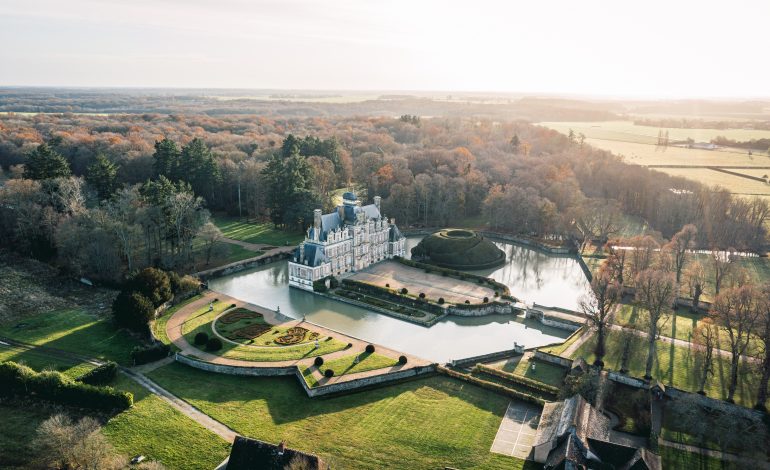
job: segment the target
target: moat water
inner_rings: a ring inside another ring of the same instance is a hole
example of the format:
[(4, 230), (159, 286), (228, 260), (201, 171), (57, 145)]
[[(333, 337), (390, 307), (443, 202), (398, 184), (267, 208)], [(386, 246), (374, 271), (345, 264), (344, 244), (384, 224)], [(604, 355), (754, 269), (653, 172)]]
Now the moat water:
[[(536, 322), (511, 315), (496, 315), (474, 318), (450, 316), (428, 328), (365, 309), (321, 297), (301, 290), (288, 287), (288, 266), (286, 260), (257, 268), (210, 280), (209, 285), (212, 290), (264, 307), (274, 309), (279, 306), (281, 313), (294, 318), (306, 317), (309, 321), (355, 337), (438, 362), (442, 362), (513, 348), (514, 341), (527, 347), (539, 346), (559, 341), (570, 334), (564, 330), (546, 327)], [(587, 292), (588, 282), (578, 262), (574, 257), (550, 255), (521, 246), (502, 242), (497, 245), (506, 252), (506, 264), (496, 268), (474, 272), (490, 277), (509, 286), (512, 295), (529, 303), (573, 309), (577, 309), (579, 299)], [(421, 237), (409, 237), (407, 241), (407, 253), (418, 243)]]

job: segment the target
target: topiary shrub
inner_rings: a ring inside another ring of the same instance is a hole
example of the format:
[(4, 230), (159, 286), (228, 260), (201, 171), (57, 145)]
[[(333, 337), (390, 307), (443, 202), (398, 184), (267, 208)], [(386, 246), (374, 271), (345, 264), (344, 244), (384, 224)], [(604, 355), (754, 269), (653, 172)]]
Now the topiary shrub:
[(324, 364), (324, 360), (321, 356), (317, 356), (314, 360), (314, 365), (317, 367), (319, 367)]
[(465, 302), (465, 304), (470, 304), (470, 301), (466, 299)]
[(402, 365), (406, 364), (407, 362), (407, 357), (403, 355), (401, 355), (398, 360), (398, 363)]
[(401, 288), (400, 292), (403, 296), (404, 295), (408, 294), (408, 289), (404, 287), (405, 288)]
[(110, 361), (87, 372), (76, 379), (77, 381), (91, 385), (104, 385), (113, 381), (117, 374), (118, 368), (115, 362)]
[(229, 308), (235, 308), (236, 306), (236, 304), (232, 303), (234, 304), (230, 304)]
[(330, 378), (334, 376), (335, 374), (333, 370), (331, 369), (326, 369), (324, 372), (324, 376), (328, 378)]
[(370, 354), (375, 352), (375, 346), (371, 344), (368, 344), (366, 347), (366, 352)]
[(160, 343), (154, 345), (149, 347), (136, 347), (131, 351), (130, 355), (135, 365), (139, 365), (148, 363), (167, 357), (170, 351), (170, 346)]
[(425, 299), (426, 296), (425, 293), (421, 292), (420, 294), (419, 292), (419, 298), (421, 299)]
[(487, 303), (489, 302), (489, 298), (488, 297), (484, 297), (483, 299), (483, 303)]
[(223, 345), (221, 340), (219, 338), (213, 337), (208, 339), (206, 343), (206, 350), (211, 351), (217, 351), (221, 349)]
[(438, 304), (443, 305), (445, 303), (445, 299), (442, 297), (441, 296), (438, 300)]
[(389, 288), (391, 286), (389, 285), (391, 284), (387, 283), (386, 282), (385, 287)]
[(194, 341), (195, 345), (202, 345), (206, 344), (209, 338), (208, 334), (205, 332), (199, 332), (194, 336)]
[(353, 346), (352, 343), (348, 343), (346, 346), (346, 349), (348, 349), (352, 347)]

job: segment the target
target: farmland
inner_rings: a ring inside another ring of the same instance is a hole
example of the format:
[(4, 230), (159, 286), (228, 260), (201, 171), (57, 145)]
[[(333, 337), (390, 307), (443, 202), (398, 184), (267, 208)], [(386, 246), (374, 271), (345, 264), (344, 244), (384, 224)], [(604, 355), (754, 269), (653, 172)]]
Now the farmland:
[(656, 168), (660, 171), (698, 181), (704, 184), (723, 187), (734, 194), (749, 197), (770, 195), (770, 185), (756, 180), (722, 172), (712, 168), (730, 168), (731, 171), (749, 176), (762, 178), (770, 172), (770, 157), (767, 153), (767, 149), (756, 149), (751, 156), (746, 149), (720, 148), (714, 150), (698, 149), (673, 146), (657, 146), (657, 137), (660, 130), (668, 131), (670, 141), (682, 141), (689, 138), (696, 142), (708, 142), (719, 136), (738, 141), (748, 141), (753, 139), (770, 138), (770, 131), (747, 129), (695, 129), (673, 128), (661, 129), (654, 127), (636, 125), (630, 121), (606, 121), (602, 122), (545, 122), (539, 124), (568, 135), (570, 130), (585, 136), (585, 143), (614, 153), (622, 157), (629, 163), (653, 167), (680, 165), (687, 168)]

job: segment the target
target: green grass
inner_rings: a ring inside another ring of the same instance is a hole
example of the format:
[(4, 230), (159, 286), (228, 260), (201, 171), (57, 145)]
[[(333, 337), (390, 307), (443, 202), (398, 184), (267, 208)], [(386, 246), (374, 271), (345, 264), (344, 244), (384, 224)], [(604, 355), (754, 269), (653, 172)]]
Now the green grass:
[(724, 461), (705, 455), (692, 453), (668, 447), (662, 446), (659, 448), (662, 464), (662, 468), (667, 469), (707, 470), (741, 470), (746, 468), (740, 464)]
[[(266, 362), (289, 360), (295, 360), (322, 355), (345, 349), (348, 344), (329, 337), (319, 336), (319, 347), (315, 348), (314, 342), (308, 342), (297, 345), (290, 346), (252, 347), (244, 345), (236, 345), (228, 341), (223, 341), (223, 348), (215, 353), (224, 357), (249, 361)], [(195, 335), (200, 332), (205, 332), (209, 337), (213, 337), (212, 322), (217, 316), (228, 308), (230, 304), (225, 302), (215, 302), (213, 312), (208, 311), (209, 307), (206, 305), (193, 312), (182, 327), (182, 333), (189, 344), (195, 346), (194, 341)], [(285, 327), (277, 327), (276, 331), (285, 331)]]
[(6, 469), (23, 468), (29, 468), (28, 465), (35, 456), (35, 452), (31, 445), (36, 433), (37, 427), (53, 413), (50, 409), (39, 406), (20, 406), (16, 404), (0, 404), (0, 421), (3, 425), (2, 438), (0, 442), (0, 468)]
[[(691, 342), (693, 330), (704, 315), (697, 313), (692, 313), (688, 308), (678, 308), (673, 311), (660, 332), (661, 336), (671, 337)], [(640, 330), (645, 331), (648, 320), (648, 315), (647, 311), (644, 307), (633, 304), (623, 304), (618, 306), (615, 316), (616, 323), (620, 325), (632, 327)]]
[(431, 377), (358, 393), (320, 400), (308, 398), (292, 377), (265, 378), (224, 376), (172, 364), (149, 373), (151, 378), (211, 416), (247, 436), (275, 443), (285, 440), (290, 447), (319, 454), (336, 469), (363, 469), (404, 468), (405, 464), (411, 469), (433, 469), (448, 466), (466, 469), (496, 469), (539, 468), (539, 466), (516, 459), (492, 454), (489, 450), (507, 406), (509, 399), (463, 382), (443, 377)]
[(175, 409), (157, 396), (151, 394), (145, 389), (121, 374), (113, 385), (117, 388), (132, 392), (134, 396), (134, 407), (110, 419), (104, 429), (105, 434), (117, 450), (129, 456), (141, 454), (153, 460), (158, 460), (170, 469), (191, 470), (203, 468), (215, 468), (229, 453), (229, 444)]
[(171, 346), (172, 350), (179, 351), (178, 347), (172, 343), (168, 337), (166, 329), (168, 320), (181, 308), (192, 302), (201, 298), (201, 295), (196, 295), (166, 310), (163, 315), (151, 323), (151, 327), (154, 335), (157, 339), (163, 343)]
[[(519, 356), (502, 365), (501, 370), (557, 387), (561, 387), (567, 371), (566, 368), (558, 366), (557, 365), (532, 358), (526, 358)], [(536, 366), (534, 371), (531, 369), (533, 364)]]
[(21, 322), (16, 321), (0, 325), (0, 335), (9, 337), (21, 341), (37, 345), (50, 347), (125, 364), (129, 364), (129, 354), (132, 348), (139, 342), (123, 330), (118, 330), (114, 325), (109, 317), (102, 317), (88, 313), (76, 308), (72, 308), (39, 314), (24, 318)]
[(270, 222), (258, 222), (254, 223), (229, 217), (214, 217), (212, 220), (215, 224), (223, 233), (225, 237), (250, 243), (277, 246), (291, 245), (295, 245), (304, 240), (304, 234), (300, 232), (286, 231), (275, 228)]
[(584, 331), (582, 327), (574, 332), (562, 343), (556, 345), (544, 347), (539, 349), (545, 352), (556, 355), (562, 355), (567, 348), (568, 348), (576, 341), (581, 337)]
[[(692, 392), (698, 391), (700, 370), (702, 366), (702, 354), (690, 347), (681, 347), (659, 341), (656, 348), (656, 355), (652, 370), (653, 377), (668, 385)], [(730, 360), (726, 357), (714, 356), (714, 374), (710, 376), (706, 388), (707, 395), (713, 398), (722, 399), (728, 395)], [(736, 403), (749, 407), (755, 404), (757, 381), (757, 374), (751, 372), (749, 364), (742, 362), (739, 367), (739, 378), (735, 396)], [(634, 347), (629, 362), (629, 375), (636, 377), (644, 377), (647, 354), (646, 338), (635, 337), (631, 340)], [(607, 337), (607, 353), (604, 358), (606, 369), (620, 370), (623, 336), (613, 329)], [(594, 359), (592, 352), (595, 346), (595, 335), (579, 347), (572, 357), (583, 357), (591, 364)]]
[[(351, 374), (392, 367), (398, 365), (398, 360), (375, 353), (363, 352), (359, 354), (352, 354), (327, 361), (318, 369), (322, 375), (329, 368), (334, 371), (336, 376)], [(312, 371), (316, 369), (314, 366), (305, 368), (301, 371), (309, 387), (314, 387), (318, 385), (317, 379), (313, 376)], [(359, 362), (354, 364), (355, 357), (359, 357)]]
[(7, 347), (0, 344), (0, 362), (11, 361), (26, 365), (36, 370), (56, 370), (72, 378), (77, 378), (95, 367), (94, 365), (61, 356), (54, 356), (34, 349), (28, 350), (11, 346)]

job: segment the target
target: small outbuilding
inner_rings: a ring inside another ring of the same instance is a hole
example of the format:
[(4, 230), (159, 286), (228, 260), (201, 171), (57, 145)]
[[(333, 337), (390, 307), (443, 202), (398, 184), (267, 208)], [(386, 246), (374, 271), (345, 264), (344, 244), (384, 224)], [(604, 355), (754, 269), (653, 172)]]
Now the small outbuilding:
[(283, 470), (287, 468), (300, 468), (304, 470), (328, 470), (328, 465), (319, 457), (315, 455), (288, 448), (283, 442), (277, 445), (254, 439), (237, 436), (233, 444), (225, 470)]

